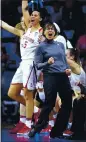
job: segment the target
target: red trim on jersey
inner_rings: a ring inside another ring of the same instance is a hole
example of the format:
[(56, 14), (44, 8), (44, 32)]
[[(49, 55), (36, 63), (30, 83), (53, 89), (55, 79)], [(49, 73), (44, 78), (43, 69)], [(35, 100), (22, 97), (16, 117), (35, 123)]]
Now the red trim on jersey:
[(24, 83), (11, 83), (11, 85), (17, 85), (22, 84)]

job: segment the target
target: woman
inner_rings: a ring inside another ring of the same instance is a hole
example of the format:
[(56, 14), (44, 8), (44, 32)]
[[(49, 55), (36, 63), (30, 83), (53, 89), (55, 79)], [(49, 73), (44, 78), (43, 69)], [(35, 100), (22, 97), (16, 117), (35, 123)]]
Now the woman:
[[(59, 109), (60, 109), (61, 103), (61, 99), (59, 97), (58, 95), (57, 97), (55, 106), (50, 114), (49, 119), (49, 124), (47, 128), (41, 131), (43, 132), (50, 131), (55, 121), (55, 118)], [(73, 48), (73, 47), (70, 42), (71, 41), (69, 41), (61, 35), (60, 36), (60, 31), (61, 31), (59, 26), (55, 23), (53, 23), (57, 31), (57, 35), (56, 33), (54, 40), (55, 41), (63, 43), (65, 50), (66, 53), (66, 49), (69, 48)], [(45, 96), (43, 92), (42, 94), (40, 91), (40, 86), (38, 83), (39, 87), (39, 91), (38, 89), (39, 93), (39, 94), (36, 95), (36, 97), (35, 102), (36, 106), (40, 106), (41, 105), (42, 107), (44, 100)], [(43, 36), (40, 37), (40, 42), (43, 42), (45, 39), (45, 37)], [(41, 84), (43, 84), (43, 77), (41, 78), (39, 78), (39, 83), (41, 80)], [(43, 90), (43, 85), (41, 85), (42, 86), (41, 89), (42, 93), (44, 89)]]
[[(61, 31), (59, 26), (55, 23), (52, 23), (55, 25), (57, 32), (56, 37), (55, 35), (54, 41), (60, 42), (63, 43), (65, 50), (65, 52), (68, 47), (69, 49), (74, 47), (72, 45), (70, 42), (66, 37)], [(41, 42), (45, 40), (44, 36), (42, 36), (39, 38), (40, 42)], [(63, 35), (65, 36), (62, 36)]]
[[(82, 122), (79, 124), (78, 121), (82, 121), (82, 120), (83, 118), (83, 122), (84, 122), (85, 117), (83, 117), (83, 114), (85, 108), (84, 105), (84, 98), (83, 98), (84, 96), (82, 94), (82, 88), (80, 86), (82, 85), (85, 89), (86, 87), (86, 75), (82, 67), (80, 66), (79, 61), (79, 55), (77, 50), (75, 49), (67, 49), (66, 55), (67, 59), (68, 62), (71, 68), (71, 75), (69, 77), (72, 89), (74, 91), (73, 100), (73, 115), (70, 116), (70, 119), (73, 124), (71, 129), (74, 131), (73, 129), (75, 129), (75, 126), (79, 126), (76, 128), (79, 132), (80, 128), (80, 127), (82, 123)], [(69, 130), (67, 130), (62, 134), (65, 136), (70, 136), (74, 133), (68, 129)], [(75, 110), (77, 115), (78, 114), (82, 114), (82, 119), (80, 117), (79, 115), (77, 117), (77, 120), (75, 120)], [(81, 107), (79, 106), (81, 103)], [(74, 103), (78, 102), (77, 103), (77, 104)], [(79, 119), (78, 117), (79, 116)]]
[[(32, 72), (33, 66), (34, 56), (35, 50), (38, 45), (39, 44), (38, 39), (39, 36), (42, 31), (42, 29), (40, 25), (40, 21), (42, 20), (39, 12), (37, 11), (33, 11), (31, 15), (31, 16), (26, 8), (28, 5), (28, 0), (26, 1), (22, 1), (22, 8), (25, 24), (28, 30), (27, 31), (24, 35), (24, 32), (21, 30), (19, 30), (10, 26), (3, 22), (2, 23), (2, 28), (3, 28), (19, 36), (20, 36), (21, 40), (20, 39), (20, 44), (21, 58), (22, 60), (19, 67), (16, 72), (13, 78), (8, 92), (8, 96), (15, 100), (24, 105), (26, 105), (26, 125), (22, 131), (21, 132), (21, 133), (25, 133), (31, 129), (31, 123), (33, 112), (34, 106), (33, 95), (35, 87), (36, 80), (34, 72), (34, 69)], [(24, 97), (19, 95), (22, 88), (24, 88)], [(31, 25), (31, 28), (28, 27)]]
[[(50, 23), (47, 23), (44, 28), (44, 34), (45, 38), (46, 38), (44, 42), (40, 44), (41, 45), (37, 48), (36, 53), (35, 59), (38, 70), (39, 69), (43, 68), (44, 82), (44, 86), (45, 96), (46, 94), (44, 105), (40, 114), (39, 119), (35, 127), (35, 128), (32, 129), (29, 134), (29, 137), (33, 137), (37, 132), (39, 132), (46, 126), (49, 119), (49, 114), (55, 105), (56, 97), (57, 97), (57, 93), (58, 91), (62, 101), (62, 105), (58, 115), (57, 116), (55, 124), (51, 131), (50, 136), (53, 137), (57, 137), (62, 134), (62, 133), (66, 127), (69, 117), (72, 106), (72, 95), (71, 88), (68, 77), (66, 73), (70, 72), (70, 70), (66, 60), (64, 47), (62, 43), (58, 42), (56, 42), (53, 40), (55, 36), (57, 33), (57, 31), (54, 25)], [(64, 117), (64, 122), (63, 120)], [(65, 85), (62, 85), (63, 84)]]

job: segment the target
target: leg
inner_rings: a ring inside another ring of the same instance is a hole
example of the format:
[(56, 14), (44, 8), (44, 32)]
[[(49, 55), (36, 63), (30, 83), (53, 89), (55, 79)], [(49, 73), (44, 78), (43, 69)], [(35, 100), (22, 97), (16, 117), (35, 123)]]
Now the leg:
[(31, 91), (26, 88), (24, 88), (24, 92), (26, 104), (26, 118), (28, 118), (32, 119), (32, 117), (34, 110), (34, 101), (33, 97), (34, 97), (33, 91)]
[(13, 77), (12, 82), (9, 89), (8, 94), (8, 96), (16, 101), (17, 101), (22, 104), (25, 105), (26, 105), (25, 102), (25, 101), (24, 97), (20, 95), (20, 91), (22, 90), (23, 86), (22, 72), (21, 65), (23, 63), (20, 63), (20, 65), (15, 74)]
[[(20, 120), (19, 121), (13, 129), (11, 129), (10, 133), (15, 134), (16, 134), (24, 127), (26, 120), (26, 106), (22, 104), (20, 104)], [(23, 96), (24, 96), (24, 93), (22, 89), (20, 95)]]
[(56, 112), (58, 112), (61, 106), (61, 100), (59, 96), (57, 96), (56, 103), (55, 104), (55, 108)]
[[(26, 117), (26, 106), (22, 104), (20, 104), (20, 122), (21, 120), (22, 115), (25, 119)], [(24, 96), (24, 90), (21, 90), (21, 91), (20, 95), (23, 96)]]
[(61, 106), (61, 100), (59, 96), (57, 96), (55, 106), (51, 112), (49, 116), (49, 120), (52, 119), (54, 114), (58, 113), (59, 110)]
[(22, 104), (25, 105), (26, 105), (25, 100), (23, 96), (19, 95), (22, 88), (23, 88), (22, 84), (17, 84), (13, 85), (10, 85), (9, 91), (8, 92), (8, 96), (16, 101), (17, 101)]
[(64, 74), (60, 76), (60, 74), (57, 79), (57, 84), (59, 88), (59, 95), (61, 99), (62, 104), (58, 114), (56, 120), (55, 124), (51, 131), (50, 136), (52, 137), (56, 137), (57, 135), (57, 137), (61, 135), (66, 128), (70, 114), (72, 107), (72, 93), (68, 77)]
[(38, 107), (39, 109), (40, 103), (40, 102), (35, 99), (34, 100), (34, 106)]
[(34, 136), (36, 132), (40, 132), (46, 125), (49, 119), (49, 114), (55, 105), (55, 102), (57, 94), (57, 89), (55, 79), (56, 78), (51, 75), (44, 75), (44, 89), (46, 96), (45, 97), (45, 101), (39, 117), (39, 119), (33, 131), (33, 128), (32, 130), (29, 134), (30, 137), (33, 137)]

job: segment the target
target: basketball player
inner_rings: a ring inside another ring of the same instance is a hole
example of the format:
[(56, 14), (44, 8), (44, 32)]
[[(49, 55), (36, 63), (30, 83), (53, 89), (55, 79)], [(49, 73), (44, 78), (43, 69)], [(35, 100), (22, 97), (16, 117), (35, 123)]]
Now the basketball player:
[[(13, 78), (8, 92), (8, 96), (15, 100), (24, 105), (26, 105), (26, 124), (21, 133), (25, 133), (31, 129), (31, 122), (33, 113), (34, 105), (33, 96), (35, 88), (36, 82), (36, 76), (33, 67), (34, 56), (35, 50), (39, 43), (38, 38), (40, 34), (42, 31), (42, 29), (40, 25), (40, 21), (42, 20), (39, 12), (37, 11), (33, 11), (31, 15), (31, 16), (26, 8), (28, 5), (28, 0), (26, 1), (23, 0), (22, 3), (22, 9), (25, 22), (26, 27), (28, 28), (27, 32), (24, 34), (25, 33), (21, 30), (16, 29), (2, 21), (2, 28), (3, 28), (15, 34), (21, 38), (20, 43), (21, 60), (22, 60), (19, 67), (16, 72)], [(22, 88), (24, 88), (24, 97), (19, 95)], [(31, 25), (31, 28), (28, 27)]]

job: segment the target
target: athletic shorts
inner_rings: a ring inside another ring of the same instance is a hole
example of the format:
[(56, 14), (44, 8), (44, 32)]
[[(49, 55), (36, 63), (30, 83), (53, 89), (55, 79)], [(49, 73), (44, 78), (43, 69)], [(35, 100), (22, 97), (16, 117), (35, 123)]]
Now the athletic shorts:
[(31, 61), (25, 60), (27, 61), (22, 61), (20, 64), (20, 65), (17, 70), (12, 80), (11, 84), (18, 84), (22, 83), (24, 88), (27, 88), (29, 90), (34, 90), (36, 87), (37, 78), (35, 70), (33, 67), (33, 61)]

